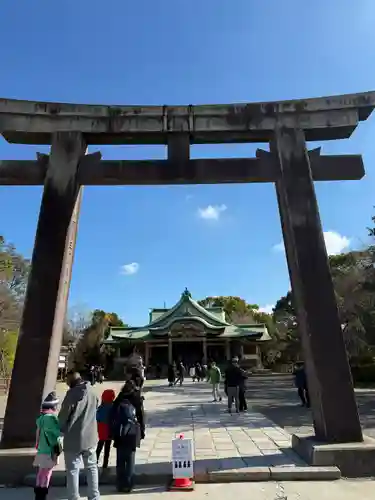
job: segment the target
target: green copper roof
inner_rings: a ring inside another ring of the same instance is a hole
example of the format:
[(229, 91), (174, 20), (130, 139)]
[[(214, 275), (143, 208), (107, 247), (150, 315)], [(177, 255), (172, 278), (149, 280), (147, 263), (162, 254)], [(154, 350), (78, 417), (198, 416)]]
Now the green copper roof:
[(104, 343), (107, 344), (112, 343), (116, 343), (122, 340), (143, 341), (149, 338), (155, 338), (150, 333), (148, 329), (141, 328), (133, 329), (133, 330), (117, 328), (117, 331), (112, 331), (112, 327), (110, 334)]
[(120, 342), (121, 340), (140, 341), (165, 337), (169, 335), (173, 335), (174, 328), (179, 328), (177, 324), (187, 325), (191, 324), (193, 329), (197, 329), (198, 334), (206, 334), (211, 337), (230, 338), (252, 338), (262, 340), (270, 340), (266, 326), (262, 324), (242, 325), (232, 325), (227, 322), (198, 304), (192, 297), (189, 291), (185, 289), (180, 299), (171, 309), (167, 310), (153, 321), (143, 327), (111, 327), (110, 334), (105, 343), (109, 343)]
[(253, 338), (259, 340), (270, 340), (270, 338), (266, 325), (262, 324), (255, 324), (251, 325), (233, 325), (226, 327), (224, 332), (218, 336), (221, 338)]
[(223, 328), (229, 325), (228, 323), (212, 313), (211, 313), (192, 299), (191, 294), (186, 288), (181, 296), (180, 300), (170, 309), (153, 321), (147, 326), (150, 328), (157, 328), (166, 327), (168, 323), (171, 323), (171, 319), (183, 318), (186, 319), (186, 316), (195, 317), (205, 321), (212, 328), (219, 327)]

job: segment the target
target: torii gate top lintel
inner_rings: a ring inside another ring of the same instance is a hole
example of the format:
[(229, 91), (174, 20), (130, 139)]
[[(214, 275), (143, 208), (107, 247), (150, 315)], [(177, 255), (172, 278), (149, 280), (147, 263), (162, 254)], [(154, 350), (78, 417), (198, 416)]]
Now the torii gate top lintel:
[(231, 104), (172, 106), (125, 106), (74, 104), (30, 101), (0, 98), (0, 132), (8, 142), (24, 144), (51, 144), (52, 134), (58, 132), (74, 131), (83, 133), (87, 144), (167, 144), (169, 134), (180, 133), (189, 133), (191, 143), (218, 143), (269, 142), (277, 126), (303, 129), (307, 141), (349, 138), (359, 121), (366, 120), (375, 107), (375, 91), (370, 92), (297, 100)]

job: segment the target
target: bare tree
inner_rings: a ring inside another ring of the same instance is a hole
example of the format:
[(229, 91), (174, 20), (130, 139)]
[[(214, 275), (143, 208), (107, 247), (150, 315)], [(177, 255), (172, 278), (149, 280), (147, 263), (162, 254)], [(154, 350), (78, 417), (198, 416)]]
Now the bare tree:
[(107, 319), (103, 317), (87, 326), (82, 332), (69, 359), (69, 365), (79, 370), (83, 370), (87, 364), (97, 364), (102, 362), (105, 354), (101, 349), (102, 344), (108, 323)]
[(82, 304), (78, 304), (70, 308), (69, 308), (64, 329), (63, 336), (63, 345), (70, 346), (75, 346), (85, 330), (91, 323), (92, 319), (92, 314), (88, 307)]

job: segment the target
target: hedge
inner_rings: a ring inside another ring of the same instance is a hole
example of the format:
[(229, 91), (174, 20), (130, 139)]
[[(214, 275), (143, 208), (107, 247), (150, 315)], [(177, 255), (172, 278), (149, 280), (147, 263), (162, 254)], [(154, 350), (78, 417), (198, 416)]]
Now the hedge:
[(353, 366), (351, 367), (352, 375), (354, 383), (366, 383), (375, 382), (375, 364), (367, 364), (369, 365)]

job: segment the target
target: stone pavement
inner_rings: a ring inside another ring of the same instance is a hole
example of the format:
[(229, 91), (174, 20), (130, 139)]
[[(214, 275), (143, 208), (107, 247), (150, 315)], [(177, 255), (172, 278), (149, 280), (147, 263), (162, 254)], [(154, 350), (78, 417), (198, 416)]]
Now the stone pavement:
[[(248, 390), (248, 399), (252, 402), (252, 406), (254, 410), (265, 415), (269, 419), (284, 429), (289, 433), (312, 433), (312, 423), (311, 412), (305, 409), (300, 407), (298, 397), (294, 385), (292, 377), (284, 375), (272, 374), (268, 376), (254, 376), (249, 378), (247, 382)], [(355, 392), (362, 425), (365, 434), (371, 437), (375, 438), (375, 388), (356, 388)], [(0, 431), (4, 413), (6, 400), (4, 395), (0, 394)], [(60, 383), (58, 388), (60, 393), (65, 392), (65, 385)], [(114, 383), (115, 388), (120, 388), (121, 383)], [(100, 386), (95, 386), (97, 387), (100, 392)]]
[[(338, 469), (332, 470), (308, 467), (291, 448), (291, 436), (287, 431), (277, 426), (261, 413), (253, 411), (250, 405), (248, 414), (228, 415), (225, 402), (213, 403), (209, 384), (203, 382), (194, 384), (188, 379), (185, 385), (168, 388), (166, 381), (147, 381), (145, 387), (146, 437), (136, 455), (136, 475), (147, 479), (140, 482), (163, 484), (168, 481), (171, 475), (171, 441), (182, 433), (187, 438), (193, 438), (195, 454), (195, 476), (197, 481), (231, 481), (234, 474), (242, 476), (242, 480), (253, 480), (330, 479), (339, 477)], [(61, 485), (65, 478), (63, 457), (62, 456), (54, 477), (54, 485)], [(95, 385), (95, 390), (99, 396), (103, 390), (110, 387), (118, 393), (122, 384), (118, 382), (106, 382), (101, 385)], [(115, 467), (115, 450), (111, 449), (110, 468)], [(66, 387), (61, 383), (56, 390), (62, 398)], [(34, 481), (29, 476), (27, 483)]]
[[(250, 411), (245, 414), (228, 414), (225, 402), (213, 403), (209, 384), (203, 382), (195, 384), (189, 381), (185, 385), (169, 388), (165, 382), (146, 381), (145, 405), (147, 422), (146, 437), (136, 455), (136, 471), (137, 475), (169, 478), (171, 473), (171, 441), (182, 433), (187, 438), (193, 438), (195, 454), (195, 475), (197, 479), (212, 474), (211, 480), (218, 480), (227, 472), (258, 474), (258, 480), (271, 479), (270, 468), (276, 473), (285, 473), (279, 479), (288, 479), (285, 475), (292, 467), (294, 475), (299, 472), (305, 475), (307, 466), (291, 448), (291, 436), (260, 413)], [(95, 389), (98, 393), (114, 384), (106, 383), (101, 386), (96, 384)], [(115, 466), (115, 450), (111, 449), (110, 466)], [(64, 470), (63, 457), (56, 470)]]
[(148, 423), (147, 438), (139, 453), (141, 461), (156, 462), (161, 459), (169, 461), (171, 457), (171, 439), (183, 433), (185, 437), (194, 439), (196, 470), (203, 466), (212, 470), (235, 469), (250, 466), (259, 467), (270, 466), (305, 465), (290, 448), (290, 435), (276, 426), (261, 414), (250, 411), (246, 414), (227, 414), (226, 403), (213, 403), (209, 385), (203, 382), (194, 384), (190, 382), (181, 387), (170, 388), (158, 385), (146, 397), (146, 408), (148, 412)]
[[(296, 482), (239, 483), (225, 484), (198, 484), (194, 492), (168, 492), (162, 487), (137, 487), (132, 494), (126, 496), (126, 498), (137, 500), (184, 500), (188, 497), (192, 500), (226, 500), (230, 498), (236, 498), (256, 500), (364, 500), (374, 500), (375, 481), (354, 481), (341, 480), (332, 482), (306, 482), (302, 481)], [(0, 491), (0, 500), (30, 500), (34, 498), (31, 488), (8, 489), (3, 487)], [(124, 497), (114, 492), (113, 486), (101, 487), (101, 500), (116, 500)], [(67, 500), (65, 488), (52, 488), (49, 495), (49, 500)], [(83, 488), (80, 494), (84, 495), (85, 491)]]
[[(213, 403), (209, 385), (204, 382), (196, 383), (188, 382), (181, 387), (168, 388), (165, 382), (159, 383), (151, 381), (146, 383), (149, 390), (145, 395), (145, 406), (147, 423), (146, 437), (136, 455), (137, 469), (142, 474), (152, 468), (154, 472), (171, 471), (171, 441), (182, 433), (187, 438), (192, 438), (194, 442), (196, 471), (209, 469), (210, 471), (238, 469), (248, 467), (307, 466), (291, 449), (291, 436), (261, 414), (250, 411), (245, 414), (227, 414), (226, 403)], [(115, 450), (111, 450), (110, 465), (115, 465)], [(106, 382), (105, 386), (94, 386), (97, 392), (112, 384)], [(63, 460), (58, 469), (64, 469)]]
[[(291, 376), (272, 374), (268, 376), (253, 376), (248, 379), (247, 384), (247, 397), (252, 403), (253, 409), (261, 413), (291, 434), (294, 433), (313, 433), (312, 416), (311, 412), (300, 406), (300, 402)], [(375, 438), (375, 388), (368, 387), (366, 388), (356, 388), (355, 393), (359, 411), (360, 418), (364, 433), (368, 436)]]

